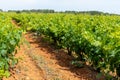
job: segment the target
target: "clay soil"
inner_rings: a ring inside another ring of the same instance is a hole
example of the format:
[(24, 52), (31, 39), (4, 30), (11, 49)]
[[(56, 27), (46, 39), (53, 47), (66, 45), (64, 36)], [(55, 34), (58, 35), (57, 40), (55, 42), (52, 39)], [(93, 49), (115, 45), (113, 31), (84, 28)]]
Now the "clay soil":
[(97, 72), (94, 71), (89, 68), (89, 66), (85, 65), (81, 68), (76, 68), (75, 66), (71, 65), (71, 62), (74, 58), (68, 55), (66, 51), (62, 49), (58, 49), (46, 39), (45, 39), (42, 37), (35, 36), (35, 34), (33, 33), (27, 33), (23, 35), (24, 40), (23, 38), (22, 43), (24, 44), (21, 44), (20, 48), (15, 56), (17, 59), (18, 57), (18, 64), (14, 67), (16, 68), (11, 69), (11, 76), (9, 78), (5, 78), (2, 80), (106, 80), (103, 78), (96, 78)]

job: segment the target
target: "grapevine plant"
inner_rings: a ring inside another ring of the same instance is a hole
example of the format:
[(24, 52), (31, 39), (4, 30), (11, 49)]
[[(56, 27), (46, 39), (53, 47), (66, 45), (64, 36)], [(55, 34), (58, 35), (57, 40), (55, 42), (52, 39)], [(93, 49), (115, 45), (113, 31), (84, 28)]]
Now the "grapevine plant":
[(7, 14), (1, 13), (0, 14), (0, 46), (1, 44), (0, 49), (0, 79), (4, 77), (5, 75), (5, 77), (9, 77), (10, 75), (10, 71), (9, 73), (10, 67), (14, 66), (14, 65), (17, 61), (18, 60), (14, 58), (14, 54), (16, 50), (16, 46), (19, 46), (19, 43), (21, 36), (22, 33), (20, 29), (19, 29), (14, 26), (13, 25), (11, 22), (11, 18), (7, 16), (5, 15)]
[(68, 50), (68, 54), (70, 55), (74, 52), (75, 53), (79, 56), (80, 60), (87, 62), (95, 69), (100, 72), (106, 73), (113, 72), (117, 73), (117, 76), (120, 76), (120, 16), (110, 15), (98, 15), (80, 14), (58, 14), (60, 13), (52, 14), (40, 14), (34, 13), (28, 14), (22, 13), (20, 14), (15, 14), (17, 15), (12, 18), (16, 19), (20, 21), (19, 24), (23, 25), (23, 28), (27, 30), (33, 30), (38, 33), (46, 36), (52, 39), (57, 45), (62, 47), (63, 48)]

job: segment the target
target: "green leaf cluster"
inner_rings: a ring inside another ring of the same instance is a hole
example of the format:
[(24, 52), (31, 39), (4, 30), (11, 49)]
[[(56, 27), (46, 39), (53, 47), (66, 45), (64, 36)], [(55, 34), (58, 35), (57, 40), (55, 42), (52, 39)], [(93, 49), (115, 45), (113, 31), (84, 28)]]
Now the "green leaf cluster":
[[(14, 18), (18, 19), (23, 26), (23, 29), (26, 30), (33, 30), (39, 34), (42, 34), (46, 36), (51, 38), (54, 42), (56, 44), (59, 46), (68, 50), (68, 54), (71, 55), (73, 52), (77, 54), (78, 55), (80, 60), (87, 62), (95, 69), (101, 72), (108, 73), (112, 71), (112, 72), (116, 72), (119, 77), (120, 75), (120, 16), (100, 15), (79, 14), (61, 14), (57, 13), (51, 14), (46, 14), (28, 13), (30, 14), (24, 13), (20, 13), (22, 14), (16, 14), (16, 16)], [(7, 51), (2, 51), (3, 53)], [(11, 42), (14, 44), (14, 41)]]

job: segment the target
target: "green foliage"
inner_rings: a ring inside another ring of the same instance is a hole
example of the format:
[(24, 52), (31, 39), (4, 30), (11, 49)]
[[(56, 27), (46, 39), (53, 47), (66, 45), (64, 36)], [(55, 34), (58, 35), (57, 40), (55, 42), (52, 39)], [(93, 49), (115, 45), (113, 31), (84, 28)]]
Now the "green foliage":
[(67, 49), (70, 55), (71, 55), (72, 52), (74, 52), (79, 55), (80, 60), (87, 62), (89, 62), (89, 64), (97, 70), (105, 73), (109, 73), (110, 71), (114, 72), (116, 71), (118, 76), (120, 76), (120, 54), (120, 18), (119, 16), (101, 15), (93, 15), (93, 16), (85, 14), (75, 15), (76, 14), (38, 14), (34, 13), (28, 14), (23, 13), (19, 14), (15, 14), (17, 15), (13, 17), (16, 18), (21, 21), (18, 23), (22, 24), (22, 28), (25, 30), (33, 30), (37, 32), (38, 34), (42, 34), (51, 38), (55, 43), (63, 48)]
[(1, 13), (0, 16), (0, 46), (1, 44), (0, 49), (0, 78), (4, 77), (2, 76), (9, 77), (10, 75), (9, 70), (12, 64), (15, 63), (14, 53), (17, 45), (18, 47), (19, 45), (19, 43), (21, 36), (22, 33), (20, 29), (15, 28), (15, 26), (13, 26), (11, 22), (11, 18), (6, 16), (6, 14)]

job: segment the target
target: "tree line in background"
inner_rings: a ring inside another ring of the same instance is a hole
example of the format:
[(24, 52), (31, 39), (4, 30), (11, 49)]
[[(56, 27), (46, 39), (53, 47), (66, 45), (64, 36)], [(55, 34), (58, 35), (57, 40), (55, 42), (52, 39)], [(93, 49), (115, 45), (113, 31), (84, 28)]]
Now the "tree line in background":
[[(119, 14), (114, 14), (106, 13), (99, 11), (72, 11), (68, 10), (64, 11), (57, 11), (50, 9), (33, 9), (29, 10), (9, 10), (6, 12), (14, 12), (19, 13), (24, 12), (28, 13), (32, 12), (41, 13), (67, 13), (80, 14), (80, 13), (83, 14), (98, 15), (117, 15)], [(0, 11), (0, 12), (4, 12), (1, 8)]]

